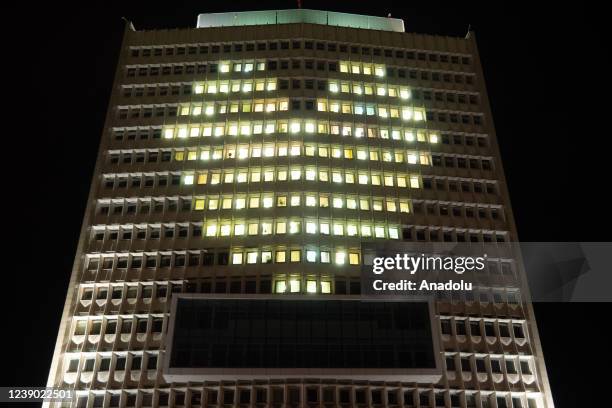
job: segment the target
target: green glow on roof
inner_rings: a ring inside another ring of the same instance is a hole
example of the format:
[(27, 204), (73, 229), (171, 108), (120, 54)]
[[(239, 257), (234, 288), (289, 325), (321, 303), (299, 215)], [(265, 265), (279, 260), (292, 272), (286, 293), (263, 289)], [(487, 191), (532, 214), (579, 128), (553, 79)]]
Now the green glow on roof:
[(198, 14), (197, 28), (236, 26), (266, 25), (273, 24), (308, 23), (344, 27), (389, 31), (404, 32), (404, 22), (400, 19), (335, 12), (304, 9), (291, 9), (287, 10), (278, 10), (256, 11)]

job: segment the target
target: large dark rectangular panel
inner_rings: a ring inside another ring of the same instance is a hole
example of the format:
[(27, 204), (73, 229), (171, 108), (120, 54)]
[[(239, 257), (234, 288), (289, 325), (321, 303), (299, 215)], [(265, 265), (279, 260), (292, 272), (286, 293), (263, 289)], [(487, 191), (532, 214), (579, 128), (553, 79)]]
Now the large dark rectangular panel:
[(232, 299), (179, 298), (176, 305), (174, 329), (172, 333), (172, 346), (169, 368), (340, 368), (393, 369), (436, 368), (428, 304), (402, 301), (394, 302), (348, 300)]

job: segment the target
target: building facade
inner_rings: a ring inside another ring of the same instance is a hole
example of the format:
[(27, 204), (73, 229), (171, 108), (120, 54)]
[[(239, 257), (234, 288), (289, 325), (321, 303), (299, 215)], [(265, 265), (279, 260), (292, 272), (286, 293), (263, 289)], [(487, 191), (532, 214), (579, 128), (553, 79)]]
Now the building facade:
[[(474, 34), (459, 38), (405, 33), (403, 20), (308, 10), (200, 14), (196, 28), (139, 32), (127, 24), (48, 384), (75, 389), (79, 398), (53, 406), (104, 407), (443, 407), (540, 408), (553, 406), (531, 305), (503, 287), (482, 288), (476, 298), (438, 299), (425, 307), (389, 305), (365, 310), (359, 304), (363, 243), (394, 242), (463, 242), (504, 246), (517, 238)], [(490, 261), (486, 273), (512, 275), (514, 266), (501, 261)], [(384, 335), (360, 337), (357, 327), (367, 325), (369, 334), (385, 326)], [(277, 323), (278, 344), (268, 340)], [(404, 315), (409, 326), (388, 317)]]

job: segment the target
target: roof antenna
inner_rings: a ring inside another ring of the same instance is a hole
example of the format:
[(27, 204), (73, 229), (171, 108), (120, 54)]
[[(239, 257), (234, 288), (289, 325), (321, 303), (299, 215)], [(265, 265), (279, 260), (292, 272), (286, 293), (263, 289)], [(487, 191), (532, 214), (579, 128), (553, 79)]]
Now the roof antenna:
[(465, 38), (468, 39), (471, 37), (471, 24), (468, 24), (468, 27), (467, 32)]
[(392, 14), (390, 13), (388, 13), (387, 18), (392, 18)]
[(297, 4), (299, 9), (303, 8), (302, 7), (301, 0), (297, 0)]

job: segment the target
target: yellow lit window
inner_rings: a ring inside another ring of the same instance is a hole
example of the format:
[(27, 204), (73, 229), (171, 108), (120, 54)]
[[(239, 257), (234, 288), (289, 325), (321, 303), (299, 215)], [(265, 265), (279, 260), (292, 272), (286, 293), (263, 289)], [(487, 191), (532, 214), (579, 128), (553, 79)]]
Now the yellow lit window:
[(290, 261), (293, 262), (300, 262), (301, 260), (301, 251), (299, 250), (291, 250), (290, 253)]
[(364, 64), (363, 67), (363, 73), (366, 75), (372, 75), (372, 68), (370, 64)]
[(396, 212), (397, 210), (396, 204), (394, 200), (386, 200), (386, 207), (387, 211), (392, 212)]
[(333, 172), (332, 173), (332, 181), (336, 183), (342, 183), (342, 174), (339, 172), (335, 172), (337, 171)]
[(237, 236), (242, 236), (246, 233), (245, 224), (235, 224), (234, 227), (234, 235)]
[(357, 200), (354, 198), (347, 198), (346, 202), (348, 210), (349, 209), (356, 209), (357, 207)]
[(385, 228), (382, 226), (376, 226), (374, 230), (375, 230), (375, 237), (378, 238), (385, 238)]
[(350, 104), (342, 104), (342, 113), (347, 114), (351, 114), (352, 112), (352, 105)]
[(227, 63), (221, 63), (219, 66), (219, 71), (222, 73), (228, 73), (230, 70), (230, 65)]
[(400, 212), (403, 213), (408, 213), (410, 212), (409, 203), (406, 201), (401, 200), (400, 203)]
[(323, 235), (329, 235), (330, 232), (329, 223), (323, 222), (321, 223), (320, 224), (320, 233)]
[(322, 133), (327, 133), (327, 124), (325, 123), (318, 123), (317, 126), (317, 132), (321, 134)]
[(354, 175), (354, 174), (350, 172), (346, 172), (345, 175), (345, 182), (349, 184), (353, 184), (355, 182)]
[(417, 176), (410, 176), (410, 187), (413, 188), (420, 188), (419, 177)]
[(439, 139), (437, 134), (430, 134), (430, 143), (434, 144), (438, 143)]
[(265, 62), (258, 62), (257, 65), (257, 70), (260, 71), (264, 71), (265, 69)]
[(388, 116), (388, 112), (386, 107), (380, 107), (379, 105), (378, 109), (378, 113), (379, 117), (383, 118), (387, 118)]
[(423, 121), (424, 119), (424, 115), (423, 111), (419, 109), (414, 111), (414, 120), (417, 121)]
[(277, 86), (277, 84), (275, 80), (272, 80), (267, 82), (267, 88), (266, 86), (267, 91), (272, 91), (276, 90)]
[(187, 138), (188, 132), (186, 127), (181, 127), (180, 129), (179, 127), (178, 136), (180, 138)]
[(293, 234), (301, 232), (300, 231), (300, 227), (301, 223), (298, 221), (291, 221), (289, 224), (289, 233)]
[(259, 224), (257, 223), (249, 223), (248, 228), (248, 235), (257, 235), (258, 233)]
[(397, 88), (393, 87), (389, 87), (388, 89), (388, 93), (389, 97), (397, 97)]
[(286, 222), (284, 222), (280, 221), (276, 223), (276, 234), (285, 234), (286, 232)]
[(197, 94), (203, 94), (204, 92), (204, 85), (202, 84), (196, 84), (194, 88), (194, 93)]
[(252, 82), (245, 82), (242, 87), (242, 91), (246, 93), (251, 92), (252, 92)]
[(346, 253), (344, 252), (339, 251), (335, 253), (335, 264), (340, 265), (344, 265), (346, 261)]
[(300, 206), (300, 195), (293, 195), (291, 196), (290, 205), (293, 207)]
[(389, 111), (390, 113), (390, 117), (393, 118), (399, 118), (399, 109), (397, 108), (391, 107)]
[(383, 209), (383, 204), (382, 200), (378, 199), (373, 199), (372, 202), (372, 207), (374, 211), (382, 211)]
[(255, 86), (255, 91), (264, 91), (265, 89), (265, 82), (263, 81), (256, 81)]
[(361, 236), (364, 237), (370, 237), (371, 235), (371, 227), (368, 225), (362, 225), (361, 228)]
[(338, 83), (336, 82), (330, 82), (329, 85), (329, 91), (333, 93), (337, 93), (339, 90)]
[(205, 208), (205, 200), (203, 199), (196, 199), (195, 202), (194, 209), (199, 211), (200, 210), (204, 210)]
[(324, 101), (318, 101), (317, 104), (317, 110), (320, 111), (326, 111), (327, 109), (327, 103)]
[(197, 184), (202, 185), (207, 183), (207, 173), (199, 173), (198, 175)]
[(240, 91), (240, 81), (233, 81), (231, 84), (231, 92), (235, 93)]
[(253, 71), (254, 65), (253, 63), (245, 63), (244, 66), (243, 72), (248, 73)]
[(220, 236), (230, 236), (231, 226), (230, 224), (222, 224), (220, 230)]
[(344, 226), (341, 224), (334, 224), (333, 229), (334, 235), (340, 236), (344, 235)]
[(385, 74), (384, 70), (384, 66), (376, 66), (375, 69), (375, 75), (379, 77), (383, 77)]
[(430, 163), (429, 157), (427, 154), (423, 153), (421, 153), (420, 156), (420, 164), (423, 165), (429, 165)]
[(273, 206), (273, 197), (268, 196), (263, 198), (263, 207), (266, 208), (272, 208)]
[(261, 222), (261, 227), (262, 235), (268, 235), (272, 234), (272, 223), (268, 222), (263, 222), (262, 224)]
[(349, 93), (350, 91), (350, 87), (349, 83), (344, 82), (342, 83), (341, 84), (341, 92), (345, 93)]
[(342, 62), (339, 64), (340, 72), (343, 73), (348, 73), (348, 64), (344, 62)]
[(194, 106), (192, 110), (192, 115), (194, 116), (198, 116), (202, 114), (202, 107), (198, 105), (196, 106)]
[(180, 115), (182, 116), (189, 115), (189, 107), (187, 104), (186, 106), (182, 106), (180, 110)]
[(278, 263), (282, 263), (286, 262), (286, 251), (276, 251), (275, 256), (275, 262)]
[(410, 93), (408, 89), (404, 88), (403, 87), (400, 91), (400, 98), (403, 99), (409, 99), (410, 95)]
[(222, 208), (225, 209), (231, 209), (232, 207), (232, 199), (227, 197), (222, 199)]
[(246, 200), (245, 198), (237, 198), (235, 201), (235, 208), (236, 210), (240, 210), (245, 208)]
[(287, 100), (283, 100), (279, 102), (279, 110), (282, 111), (287, 111), (288, 109), (288, 102)]
[(183, 161), (184, 159), (184, 151), (176, 151), (175, 154), (175, 160), (178, 161)]
[(359, 254), (357, 253), (349, 253), (349, 264), (352, 265), (358, 265), (359, 263)]
[(363, 89), (361, 85), (357, 84), (354, 84), (353, 87), (353, 92), (358, 95), (361, 95), (363, 93)]
[(195, 151), (189, 151), (187, 156), (187, 160), (192, 161), (197, 159), (197, 152)]

